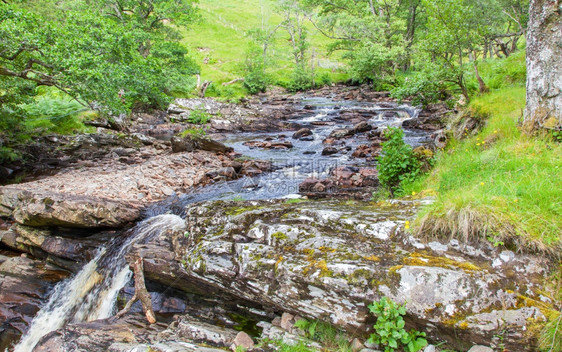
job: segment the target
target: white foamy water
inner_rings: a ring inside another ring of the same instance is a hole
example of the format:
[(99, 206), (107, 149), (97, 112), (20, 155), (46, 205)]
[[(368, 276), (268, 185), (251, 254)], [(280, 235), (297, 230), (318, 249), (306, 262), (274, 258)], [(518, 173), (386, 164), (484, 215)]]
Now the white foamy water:
[(132, 274), (125, 259), (125, 255), (131, 248), (133, 244), (148, 240), (168, 230), (181, 230), (185, 228), (184, 220), (176, 215), (165, 214), (150, 218), (138, 224), (124, 240), (115, 239), (104, 248), (100, 249), (97, 255), (78, 272), (75, 276), (56, 285), (48, 301), (35, 316), (27, 332), (15, 347), (14, 352), (31, 352), (42, 337), (51, 332), (61, 328), (67, 323), (89, 321), (108, 318), (115, 314), (117, 294), (131, 280)]

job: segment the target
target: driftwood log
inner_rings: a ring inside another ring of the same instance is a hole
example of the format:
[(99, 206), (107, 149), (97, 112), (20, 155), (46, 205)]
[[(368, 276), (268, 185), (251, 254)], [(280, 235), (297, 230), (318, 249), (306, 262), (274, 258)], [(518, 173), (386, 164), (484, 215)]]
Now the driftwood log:
[(238, 78), (231, 80), (232, 81), (222, 83), (223, 86), (227, 86), (240, 82), (242, 82), (246, 79), (242, 78)]
[(135, 293), (131, 299), (127, 303), (123, 309), (116, 314), (115, 319), (119, 319), (129, 311), (134, 303), (138, 300), (140, 300), (142, 305), (143, 310), (147, 319), (150, 324), (156, 323), (156, 318), (152, 306), (151, 297), (146, 288), (143, 271), (143, 259), (139, 258), (133, 265)]

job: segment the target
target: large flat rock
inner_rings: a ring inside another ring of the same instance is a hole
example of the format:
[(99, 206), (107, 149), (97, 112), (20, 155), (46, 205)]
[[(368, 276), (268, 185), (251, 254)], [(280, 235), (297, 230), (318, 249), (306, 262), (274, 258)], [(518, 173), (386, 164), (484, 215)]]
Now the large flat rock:
[(222, 297), (243, 304), (252, 304), (281, 312), (285, 311), (311, 319), (323, 319), (352, 331), (367, 331), (375, 318), (368, 313), (367, 305), (386, 296), (400, 303), (406, 303), (408, 325), (427, 332), (434, 341), (446, 340), (454, 349), (467, 349), (474, 344), (488, 344), (500, 333), (507, 348), (533, 350), (533, 337), (528, 325), (531, 321), (541, 321), (553, 303), (544, 295), (542, 283), (548, 272), (548, 263), (545, 259), (498, 249), (490, 245), (471, 246), (452, 241), (448, 243), (422, 243), (403, 233), (404, 223), (413, 216), (417, 204), (405, 202), (371, 205), (364, 203), (309, 202), (295, 204), (272, 202), (212, 202), (193, 206), (187, 210), (188, 231), (153, 239), (150, 243), (137, 246), (129, 258), (144, 257), (146, 278), (189, 292)]
[(17, 223), (28, 226), (53, 226), (87, 228), (121, 227), (138, 219), (141, 214), (142, 207), (136, 203), (89, 196), (77, 195), (39, 190), (25, 190), (29, 184), (23, 184), (16, 187), (0, 187), (0, 216), (12, 216)]

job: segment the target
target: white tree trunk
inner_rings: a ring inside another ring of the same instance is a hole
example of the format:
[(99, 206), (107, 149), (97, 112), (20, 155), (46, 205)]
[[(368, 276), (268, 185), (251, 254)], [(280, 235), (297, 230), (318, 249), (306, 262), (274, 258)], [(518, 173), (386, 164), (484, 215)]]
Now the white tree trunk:
[(527, 106), (523, 125), (526, 131), (531, 131), (541, 128), (557, 128), (562, 126), (562, 0), (530, 0), (530, 11), (529, 26), (527, 36)]

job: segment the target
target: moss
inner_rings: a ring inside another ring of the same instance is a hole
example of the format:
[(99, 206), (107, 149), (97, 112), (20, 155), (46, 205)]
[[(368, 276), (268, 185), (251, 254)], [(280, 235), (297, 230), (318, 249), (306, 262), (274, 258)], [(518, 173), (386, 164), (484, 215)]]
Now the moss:
[(368, 261), (377, 262), (381, 261), (380, 260), (380, 258), (374, 255), (373, 255), (366, 257), (368, 256), (366, 256), (362, 258)]
[(447, 268), (447, 269), (456, 268), (461, 269), (468, 273), (471, 273), (477, 271), (481, 271), (482, 269), (475, 265), (471, 263), (467, 262), (460, 262), (450, 259), (446, 257), (438, 257), (426, 255), (418, 253), (413, 253), (408, 257), (404, 258), (403, 261), (405, 265), (414, 266), (427, 266)]
[(272, 237), (280, 240), (286, 240), (288, 237), (285, 233), (281, 232), (276, 232), (272, 234)]
[(234, 206), (225, 211), (225, 214), (229, 216), (236, 216), (242, 214), (246, 212), (262, 209), (265, 207), (261, 206), (256, 206), (238, 207), (234, 207)]

